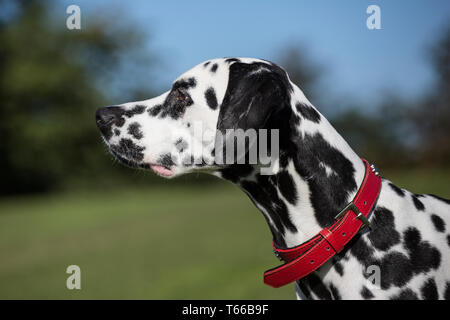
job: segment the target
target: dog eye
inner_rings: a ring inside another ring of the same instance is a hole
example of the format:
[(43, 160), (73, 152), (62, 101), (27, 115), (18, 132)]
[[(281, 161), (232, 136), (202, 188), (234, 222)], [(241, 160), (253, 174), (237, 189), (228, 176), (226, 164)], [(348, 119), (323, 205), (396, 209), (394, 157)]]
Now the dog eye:
[(183, 102), (186, 100), (186, 96), (181, 90), (177, 90), (177, 100)]

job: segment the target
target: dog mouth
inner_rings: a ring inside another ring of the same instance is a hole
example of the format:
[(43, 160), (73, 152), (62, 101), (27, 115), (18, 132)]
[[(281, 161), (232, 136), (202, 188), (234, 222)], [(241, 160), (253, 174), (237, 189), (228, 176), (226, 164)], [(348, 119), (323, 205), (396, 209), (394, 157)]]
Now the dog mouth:
[(131, 168), (144, 169), (153, 171), (156, 174), (160, 176), (166, 177), (170, 177), (174, 175), (174, 170), (170, 167), (159, 164), (137, 162), (133, 160), (130, 160), (122, 156), (116, 152), (112, 150), (110, 150), (110, 151), (115, 158), (121, 163)]
[(152, 171), (161, 176), (168, 177), (172, 176), (174, 174), (173, 170), (167, 167), (161, 165), (151, 164), (149, 165), (152, 170)]

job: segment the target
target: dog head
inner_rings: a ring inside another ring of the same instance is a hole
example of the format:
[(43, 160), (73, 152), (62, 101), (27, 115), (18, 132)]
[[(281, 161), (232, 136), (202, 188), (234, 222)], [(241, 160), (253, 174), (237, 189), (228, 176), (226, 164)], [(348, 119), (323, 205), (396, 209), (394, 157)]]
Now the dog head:
[[(274, 64), (267, 61), (245, 58), (212, 59), (200, 64), (183, 74), (174, 81), (171, 90), (157, 97), (147, 100), (100, 108), (96, 113), (96, 122), (111, 153), (121, 162), (132, 167), (150, 169), (163, 177), (171, 177), (197, 170), (214, 170), (231, 164), (217, 161), (217, 149), (222, 151), (227, 139), (217, 139), (228, 130), (239, 130), (280, 129), (288, 125), (281, 120), (289, 118), (281, 114), (290, 111), (291, 93), (294, 89), (285, 71)], [(250, 142), (248, 142), (242, 154), (247, 154)], [(236, 154), (234, 162), (240, 157)]]

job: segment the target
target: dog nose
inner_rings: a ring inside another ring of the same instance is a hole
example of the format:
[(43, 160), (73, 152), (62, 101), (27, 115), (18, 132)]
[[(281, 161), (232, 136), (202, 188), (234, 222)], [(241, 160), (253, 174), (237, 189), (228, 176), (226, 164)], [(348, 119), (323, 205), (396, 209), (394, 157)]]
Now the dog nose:
[(96, 123), (101, 132), (105, 134), (110, 129), (113, 124), (120, 125), (120, 123), (124, 121), (122, 117), (124, 111), (121, 107), (115, 106), (105, 107), (99, 108), (96, 112)]

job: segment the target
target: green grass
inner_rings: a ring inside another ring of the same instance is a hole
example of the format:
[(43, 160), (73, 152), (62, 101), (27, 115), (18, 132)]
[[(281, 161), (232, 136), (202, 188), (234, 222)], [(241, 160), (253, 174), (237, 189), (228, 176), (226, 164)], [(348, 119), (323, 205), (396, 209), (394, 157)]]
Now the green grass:
[[(45, 196), (6, 198), (0, 200), (0, 299), (48, 299), (53, 298), (74, 299), (295, 299), (293, 284), (276, 290), (262, 284), (263, 271), (278, 264), (271, 250), (271, 236), (263, 217), (240, 190), (230, 184), (220, 183), (213, 186), (179, 187), (169, 183), (161, 187), (104, 191)], [(391, 176), (393, 182), (414, 192), (434, 193), (446, 197), (450, 196), (449, 171), (397, 172)], [(66, 287), (66, 267), (73, 264), (80, 266), (82, 274), (82, 289), (70, 291)]]

